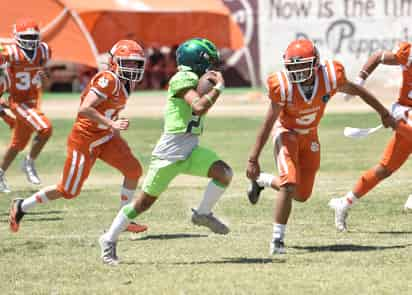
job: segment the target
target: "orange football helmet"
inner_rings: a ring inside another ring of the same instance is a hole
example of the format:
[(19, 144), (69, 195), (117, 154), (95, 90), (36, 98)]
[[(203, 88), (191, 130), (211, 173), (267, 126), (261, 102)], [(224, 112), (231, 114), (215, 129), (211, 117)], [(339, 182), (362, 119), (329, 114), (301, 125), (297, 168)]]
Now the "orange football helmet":
[(13, 30), (14, 37), (19, 47), (28, 50), (35, 50), (39, 46), (40, 42), (40, 30), (38, 24), (31, 18), (24, 18), (17, 20)]
[(292, 83), (300, 83), (304, 82), (308, 80), (312, 77), (314, 69), (316, 69), (319, 65), (319, 53), (316, 47), (312, 41), (307, 39), (299, 39), (291, 42), (288, 46), (283, 57), (283, 63), (286, 69), (286, 71)]
[(143, 50), (141, 46), (136, 42), (132, 40), (120, 40), (115, 44), (109, 52), (111, 56), (110, 61), (110, 69), (120, 78), (134, 82), (138, 82), (142, 80), (144, 72), (146, 58)]

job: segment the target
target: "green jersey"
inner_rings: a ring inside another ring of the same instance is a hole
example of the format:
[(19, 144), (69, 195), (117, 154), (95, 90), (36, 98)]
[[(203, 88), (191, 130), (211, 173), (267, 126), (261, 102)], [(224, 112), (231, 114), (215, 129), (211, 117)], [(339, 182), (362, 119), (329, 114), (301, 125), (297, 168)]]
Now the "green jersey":
[(164, 116), (164, 133), (168, 134), (185, 133), (189, 133), (197, 135), (201, 135), (203, 128), (203, 121), (201, 116), (195, 115), (192, 111), (192, 107), (181, 97), (176, 96), (184, 89), (196, 89), (199, 81), (199, 77), (187, 67), (181, 65), (178, 72), (169, 80), (168, 99)]

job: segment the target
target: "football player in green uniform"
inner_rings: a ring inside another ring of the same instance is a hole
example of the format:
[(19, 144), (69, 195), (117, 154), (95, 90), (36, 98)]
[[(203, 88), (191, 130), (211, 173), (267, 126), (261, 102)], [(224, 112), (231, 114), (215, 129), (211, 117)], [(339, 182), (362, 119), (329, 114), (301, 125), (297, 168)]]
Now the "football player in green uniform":
[[(207, 177), (211, 179), (207, 186), (202, 200), (197, 209), (192, 209), (193, 213), (191, 220), (195, 225), (208, 227), (212, 231), (218, 234), (229, 234), (229, 228), (212, 214), (212, 209), (230, 183), (233, 175), (231, 167), (219, 158), (215, 151), (199, 146), (199, 138), (203, 129), (203, 120), (208, 110), (212, 107), (224, 88), (224, 81), (220, 72), (212, 70), (219, 61), (219, 56), (216, 46), (207, 39), (195, 38), (182, 43), (177, 50), (176, 57), (179, 71), (169, 80), (168, 96), (164, 119), (164, 131), (152, 153), (152, 157), (142, 190), (132, 203), (122, 208), (114, 220), (109, 230), (98, 239), (101, 247), (103, 262), (109, 264), (117, 264), (116, 246), (119, 234), (126, 228), (128, 224), (140, 214), (149, 209), (176, 176), (180, 174), (187, 174), (196, 176)], [(213, 82), (214, 86), (209, 92), (201, 96), (197, 91), (199, 78), (206, 73), (208, 81)]]

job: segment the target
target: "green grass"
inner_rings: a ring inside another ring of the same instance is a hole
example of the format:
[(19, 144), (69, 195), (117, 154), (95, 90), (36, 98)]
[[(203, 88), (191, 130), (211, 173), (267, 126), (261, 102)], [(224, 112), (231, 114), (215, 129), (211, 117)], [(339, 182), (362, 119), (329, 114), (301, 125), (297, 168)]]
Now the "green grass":
[[(215, 149), (235, 170), (235, 179), (216, 208), (216, 214), (230, 223), (232, 233), (223, 237), (190, 225), (190, 208), (199, 204), (207, 179), (179, 177), (150, 211), (138, 218), (139, 222), (148, 224), (150, 228), (146, 234), (134, 236), (122, 234), (119, 246), (119, 255), (124, 263), (115, 268), (104, 266), (99, 259), (98, 236), (110, 223), (117, 212), (119, 203), (118, 193), (121, 177), (118, 172), (101, 163), (96, 165), (82, 193), (76, 200), (56, 202), (39, 207), (26, 217), (18, 234), (8, 233), (7, 212), (10, 200), (15, 197), (29, 196), (35, 187), (28, 185), (18, 169), (18, 160), (8, 171), (8, 180), (15, 193), (0, 196), (0, 294), (318, 294), (409, 294), (412, 287), (408, 274), (412, 271), (411, 259), (412, 233), (409, 215), (402, 213), (402, 207), (407, 195), (411, 192), (410, 177), (412, 170), (409, 163), (360, 202), (352, 211), (349, 219), (350, 231), (343, 234), (336, 233), (333, 223), (333, 214), (327, 207), (328, 200), (349, 190), (364, 170), (377, 163), (386, 143), (391, 135), (389, 131), (381, 131), (364, 140), (355, 141), (341, 136), (345, 125), (369, 127), (379, 124), (376, 116), (371, 114), (329, 115), (324, 118), (320, 132), (322, 147), (322, 164), (313, 195), (306, 204), (295, 204), (287, 231), (287, 255), (275, 257), (268, 256), (274, 192), (266, 189), (258, 206), (249, 205), (245, 195), (247, 183), (244, 175), (247, 156), (261, 121), (257, 118), (209, 118), (201, 144)], [(38, 162), (38, 169), (46, 184), (53, 184), (59, 179), (65, 154), (65, 140), (72, 124), (72, 120), (54, 120), (55, 133)], [(162, 121), (153, 119), (136, 119), (125, 135), (133, 149), (147, 168), (150, 152), (160, 134)], [(269, 142), (261, 159), (261, 166), (266, 171), (275, 171), (272, 155), (272, 146)], [(8, 141), (9, 131), (0, 123), (0, 143), (3, 148)]]
[[(45, 92), (42, 97), (43, 100), (58, 99), (69, 99), (78, 100), (80, 93), (75, 93), (67, 92), (57, 93)], [(240, 94), (244, 94), (248, 92), (252, 92), (256, 91), (260, 92), (265, 91), (263, 88), (237, 87), (232, 88), (225, 88), (225, 94), (232, 95)], [(138, 97), (141, 96), (154, 96), (159, 97), (157, 96), (166, 97), (166, 90), (138, 90), (132, 93), (136, 96)]]

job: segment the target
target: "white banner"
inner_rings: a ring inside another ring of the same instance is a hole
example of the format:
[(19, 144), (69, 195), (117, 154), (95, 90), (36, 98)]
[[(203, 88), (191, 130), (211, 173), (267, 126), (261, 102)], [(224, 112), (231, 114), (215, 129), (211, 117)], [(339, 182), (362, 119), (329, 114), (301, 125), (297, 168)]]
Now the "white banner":
[[(412, 12), (412, 0), (259, 0), (258, 10), (259, 20), (259, 39), (261, 74), (263, 84), (269, 73), (281, 69), (281, 58), (289, 42), (296, 38), (305, 37), (314, 40), (318, 47), (322, 59), (333, 58), (342, 62), (345, 66), (349, 78), (353, 78), (358, 72), (370, 54), (378, 50), (392, 50), (399, 41), (412, 41), (412, 28), (410, 28)], [(379, 80), (385, 79), (385, 83), (397, 81), (399, 77), (399, 68), (394, 69), (387, 66), (379, 68), (372, 78)]]

